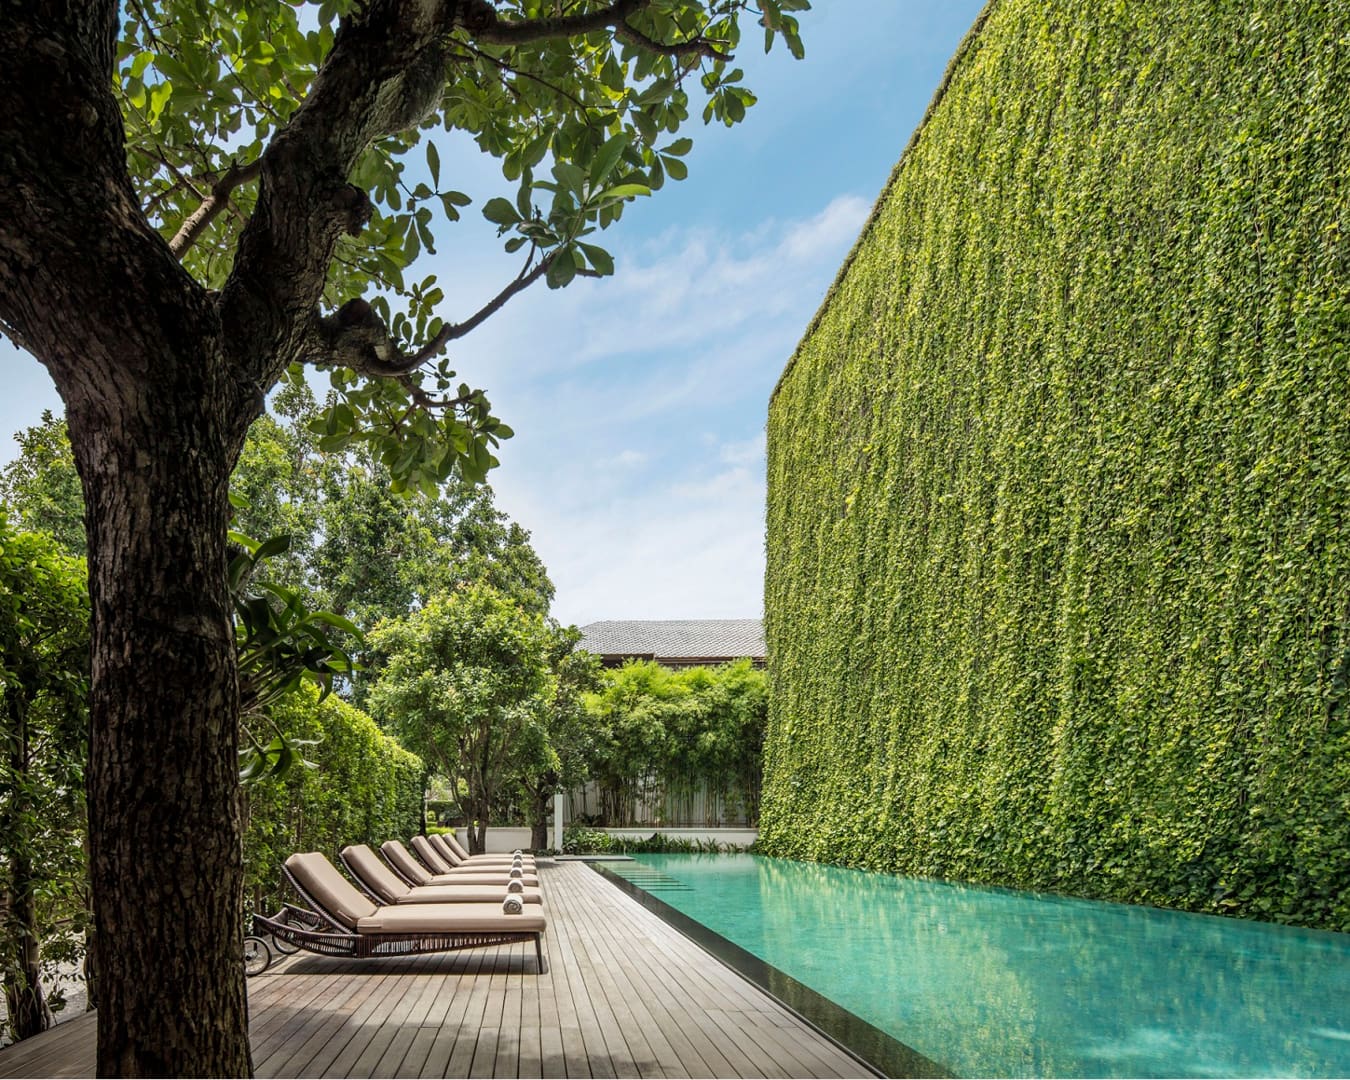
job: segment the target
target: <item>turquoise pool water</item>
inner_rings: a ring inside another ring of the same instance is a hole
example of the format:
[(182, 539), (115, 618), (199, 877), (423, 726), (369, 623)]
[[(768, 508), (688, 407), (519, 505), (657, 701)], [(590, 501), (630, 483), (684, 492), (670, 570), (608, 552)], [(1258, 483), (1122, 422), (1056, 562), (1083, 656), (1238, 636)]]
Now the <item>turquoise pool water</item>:
[(744, 855), (645, 855), (605, 867), (958, 1075), (1087, 1077), (1350, 1076), (1350, 936), (1147, 908), (936, 882)]

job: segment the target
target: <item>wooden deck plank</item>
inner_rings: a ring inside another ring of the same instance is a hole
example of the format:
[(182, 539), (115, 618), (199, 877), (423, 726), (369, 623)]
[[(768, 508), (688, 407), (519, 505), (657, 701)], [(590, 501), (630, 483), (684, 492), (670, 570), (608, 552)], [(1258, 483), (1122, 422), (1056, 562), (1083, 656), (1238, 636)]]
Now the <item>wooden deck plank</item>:
[(484, 954), (475, 954), (465, 957), (468, 961), (461, 975), (447, 1010), (443, 1013), (430, 1049), (419, 1073), (420, 1077), (441, 1077), (449, 1075), (449, 1063), (459, 1031), (463, 1025), (472, 996), (472, 986), (485, 959)]
[[(833, 1077), (859, 1074), (858, 1063), (815, 1030), (581, 863), (546, 863), (541, 867), (550, 926), (544, 938), (546, 968), (538, 972), (533, 946), (520, 944), (455, 953), (370, 961), (303, 955), (288, 958), (248, 984), (254, 1061), (258, 1076), (467, 1077), (708, 1077)], [(72, 1019), (52, 1031), (0, 1052), (0, 1076), (91, 1076), (94, 1066), (95, 1016)]]

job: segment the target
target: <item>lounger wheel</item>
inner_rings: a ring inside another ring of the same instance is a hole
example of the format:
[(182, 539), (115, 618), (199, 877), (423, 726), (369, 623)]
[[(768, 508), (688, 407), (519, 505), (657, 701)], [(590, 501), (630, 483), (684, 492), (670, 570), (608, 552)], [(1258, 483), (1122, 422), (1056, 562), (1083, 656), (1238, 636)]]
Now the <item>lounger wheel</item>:
[(244, 937), (244, 969), (246, 977), (252, 977), (265, 971), (271, 965), (271, 952), (265, 939), (254, 935), (249, 935)]
[(280, 955), (290, 955), (299, 951), (300, 946), (275, 935), (271, 935), (271, 948), (276, 950)]

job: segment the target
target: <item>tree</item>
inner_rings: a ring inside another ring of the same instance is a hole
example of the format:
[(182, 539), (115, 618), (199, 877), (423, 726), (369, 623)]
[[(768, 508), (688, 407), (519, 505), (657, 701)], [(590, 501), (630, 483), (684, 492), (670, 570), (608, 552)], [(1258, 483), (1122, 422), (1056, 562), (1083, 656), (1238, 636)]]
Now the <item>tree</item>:
[(82, 777), (87, 738), (88, 604), (82, 560), (65, 555), (51, 537), (15, 530), (0, 509), (0, 732), (4, 743), (0, 761), (0, 917), (0, 963), (10, 1032), (18, 1040), (50, 1027), (53, 1013), (44, 986), (44, 942), (54, 937), (68, 945), (79, 941), (86, 911), (83, 836), (84, 803)]
[(0, 500), (10, 508), (12, 517), (27, 530), (48, 534), (70, 555), (84, 556), (86, 548), (80, 484), (64, 421), (44, 410), (40, 423), (16, 434), (15, 439), (20, 445), (20, 454), (0, 472)]
[(547, 626), (546, 652), (550, 675), (539, 702), (540, 718), (538, 746), (521, 763), (519, 782), (527, 803), (531, 828), (531, 847), (537, 850), (547, 847), (547, 832), (552, 800), (555, 794), (581, 785), (588, 778), (588, 763), (593, 754), (593, 726), (585, 704), (585, 695), (598, 688), (600, 680), (599, 657), (578, 648), (582, 636), (574, 626), (563, 627), (551, 622)]
[(767, 712), (767, 685), (765, 674), (743, 659), (714, 668), (696, 667), (673, 672), (651, 661), (631, 661), (616, 669), (604, 672), (599, 690), (583, 699), (592, 729), (588, 770), (600, 787), (602, 816), (613, 824), (628, 824), (638, 800), (684, 799), (689, 804), (695, 792), (702, 791), (715, 804), (738, 800), (751, 821), (757, 817), (761, 778), (761, 756)]
[(549, 684), (549, 635), (542, 617), (530, 612), (488, 585), (466, 585), (451, 593), (433, 597), (424, 608), (402, 619), (381, 624), (368, 636), (372, 648), (383, 656), (379, 678), (369, 694), (371, 711), (406, 747), (453, 782), (469, 812), (471, 851), (482, 852), (494, 798), (512, 776), (511, 764), (525, 747), (543, 742), (541, 702)]
[[(241, 950), (240, 815), (235, 760), (238, 696), (226, 566), (229, 474), (272, 386), (325, 366), (337, 393), (323, 417), (320, 447), (329, 452), (360, 442), (380, 457), (401, 489), (430, 491), (454, 473), (480, 481), (495, 462), (491, 450), (510, 433), (481, 392), (458, 380), (440, 353), (537, 280), (561, 288), (580, 274), (609, 274), (613, 262), (592, 234), (620, 219), (625, 203), (683, 175), (690, 84), (707, 96), (704, 117), (734, 124), (754, 100), (730, 62), (746, 10), (799, 55), (793, 0), (583, 0), (561, 11), (538, 0), (325, 0), (300, 12), (279, 0), (2, 1), (0, 45), (0, 329), (45, 364), (63, 400), (86, 506), (93, 646), (90, 865), (98, 932), (106, 946), (98, 1041), (99, 1070), (127, 1075), (250, 1072)], [(521, 267), (477, 312), (451, 313), (433, 279), (404, 272), (471, 199), (442, 183), (441, 159), (464, 145), (430, 135), (437, 127), (471, 136), (480, 151), (498, 157), (517, 194), (482, 205)]]

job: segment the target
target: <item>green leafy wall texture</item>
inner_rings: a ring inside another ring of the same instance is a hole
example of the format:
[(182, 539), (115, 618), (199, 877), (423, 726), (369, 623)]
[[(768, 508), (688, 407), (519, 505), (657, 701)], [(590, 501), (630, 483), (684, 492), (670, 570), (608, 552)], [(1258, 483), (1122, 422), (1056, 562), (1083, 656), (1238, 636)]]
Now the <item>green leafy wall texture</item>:
[(292, 852), (320, 850), (337, 864), (339, 850), (348, 844), (369, 843), (377, 846), (390, 838), (404, 840), (421, 830), (426, 771), (421, 760), (383, 733), (368, 715), (333, 695), (321, 701), (316, 688), (304, 686), (272, 710), (279, 727), (298, 740), (317, 740), (315, 745), (301, 747), (315, 768), (293, 767), (283, 778), (250, 784), (244, 850), (248, 893), (246, 900), (257, 910), (274, 911), (281, 900), (297, 901), (285, 892), (280, 866)]
[(1350, 77), (1350, 6), (1341, 1), (995, 0), (955, 59), (947, 82), (780, 383), (770, 408), (766, 617), (772, 684), (761, 842), (770, 854), (1350, 930)]

